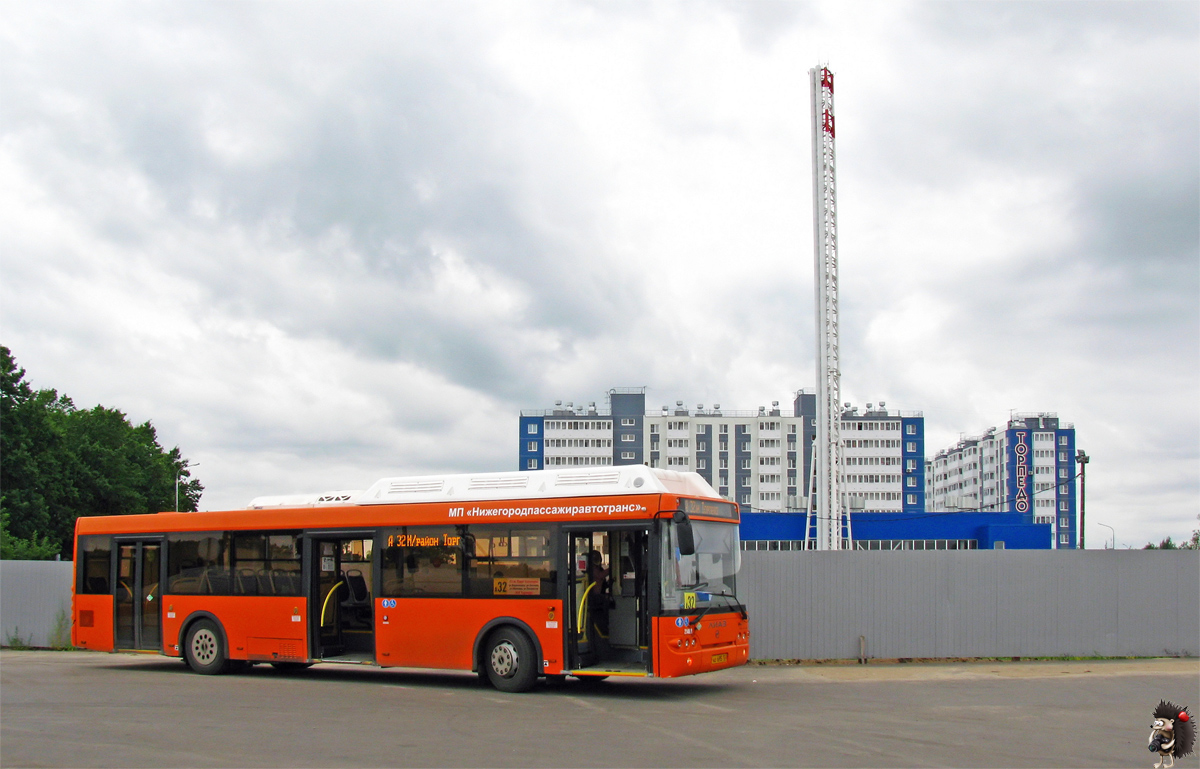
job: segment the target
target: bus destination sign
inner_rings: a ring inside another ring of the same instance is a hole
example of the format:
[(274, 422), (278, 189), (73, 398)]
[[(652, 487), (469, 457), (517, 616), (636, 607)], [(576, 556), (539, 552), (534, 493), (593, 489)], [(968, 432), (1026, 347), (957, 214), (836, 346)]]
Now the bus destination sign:
[(737, 520), (737, 507), (731, 503), (720, 501), (710, 500), (680, 499), (680, 508), (685, 514), (700, 516), (722, 518), (733, 520)]

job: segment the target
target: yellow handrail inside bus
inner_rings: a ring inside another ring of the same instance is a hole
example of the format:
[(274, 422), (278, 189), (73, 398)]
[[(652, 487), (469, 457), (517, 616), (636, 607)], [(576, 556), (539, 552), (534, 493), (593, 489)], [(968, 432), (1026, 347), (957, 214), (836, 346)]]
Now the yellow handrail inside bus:
[(586, 639), (587, 633), (587, 626), (585, 608), (587, 595), (596, 583), (592, 582), (585, 590), (581, 596), (579, 609), (577, 615), (579, 623), (579, 638)]
[(335, 594), (338, 587), (343, 584), (344, 580), (340, 580), (334, 584), (327, 595), (322, 607), (320, 625), (324, 627), (325, 621), (325, 614), (330, 598)]

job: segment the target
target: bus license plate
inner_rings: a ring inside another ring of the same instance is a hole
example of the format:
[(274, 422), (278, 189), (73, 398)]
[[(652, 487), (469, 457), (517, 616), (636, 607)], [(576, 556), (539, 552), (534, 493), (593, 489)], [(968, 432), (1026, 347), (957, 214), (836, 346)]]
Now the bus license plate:
[(728, 658), (728, 653), (723, 653), (721, 654), (717, 654), (712, 656), (711, 660), (712, 664), (717, 664), (726, 662)]

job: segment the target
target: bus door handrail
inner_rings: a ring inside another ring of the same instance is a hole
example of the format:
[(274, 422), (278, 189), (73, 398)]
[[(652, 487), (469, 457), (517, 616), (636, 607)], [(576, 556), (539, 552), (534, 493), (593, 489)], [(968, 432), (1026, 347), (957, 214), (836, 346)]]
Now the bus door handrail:
[(596, 584), (596, 582), (591, 582), (581, 596), (579, 609), (577, 616), (579, 625), (578, 638), (582, 639), (586, 639), (587, 635), (586, 608), (586, 600), (589, 593)]
[(340, 580), (334, 584), (327, 595), (322, 607), (320, 625), (322, 628), (325, 624), (325, 614), (331, 597), (335, 594), (337, 590), (344, 582), (344, 580)]

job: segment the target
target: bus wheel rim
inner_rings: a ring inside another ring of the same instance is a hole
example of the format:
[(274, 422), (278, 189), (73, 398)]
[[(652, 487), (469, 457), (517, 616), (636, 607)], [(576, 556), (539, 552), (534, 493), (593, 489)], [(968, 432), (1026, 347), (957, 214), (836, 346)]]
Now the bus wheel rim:
[(210, 630), (206, 628), (202, 628), (195, 633), (192, 639), (191, 648), (192, 655), (200, 664), (205, 665), (209, 664), (214, 661), (217, 655), (217, 640), (214, 633)]
[(491, 665), (494, 672), (501, 677), (512, 677), (519, 664), (518, 652), (511, 642), (505, 641), (494, 646), (491, 655)]

